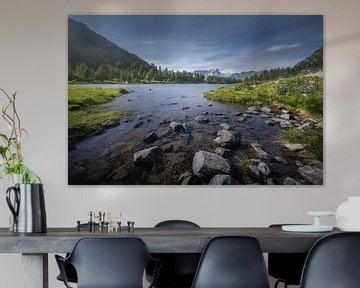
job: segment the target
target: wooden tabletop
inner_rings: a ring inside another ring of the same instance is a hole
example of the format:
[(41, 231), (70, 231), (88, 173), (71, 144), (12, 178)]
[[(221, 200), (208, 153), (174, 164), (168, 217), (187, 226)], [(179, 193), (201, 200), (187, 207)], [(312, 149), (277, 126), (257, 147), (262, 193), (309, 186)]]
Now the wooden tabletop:
[(323, 236), (339, 232), (335, 230), (329, 233), (302, 233), (284, 232), (278, 227), (274, 228), (184, 228), (180, 229), (158, 228), (135, 228), (134, 232), (128, 232), (126, 227), (121, 232), (103, 233), (98, 231), (94, 232), (82, 231), (78, 233), (76, 228), (49, 228), (47, 233), (22, 234), (10, 232), (5, 228), (0, 228), (0, 253), (61, 253), (70, 252), (78, 240), (83, 237), (139, 237), (145, 242), (150, 252), (155, 253), (201, 253), (208, 240), (213, 237), (224, 235), (234, 235), (251, 236), (258, 239), (262, 248), (263, 252), (308, 252), (314, 243)]

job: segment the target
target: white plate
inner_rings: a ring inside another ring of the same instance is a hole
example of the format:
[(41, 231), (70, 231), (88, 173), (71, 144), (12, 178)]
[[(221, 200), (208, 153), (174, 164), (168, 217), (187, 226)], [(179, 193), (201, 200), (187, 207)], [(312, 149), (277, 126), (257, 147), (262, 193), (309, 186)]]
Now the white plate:
[(290, 232), (329, 232), (333, 230), (333, 228), (332, 226), (328, 226), (320, 225), (322, 226), (308, 225), (283, 225), (282, 228), (283, 231)]
[(336, 214), (336, 212), (334, 211), (309, 211), (306, 213), (310, 216), (319, 216), (317, 217), (326, 216), (335, 216)]

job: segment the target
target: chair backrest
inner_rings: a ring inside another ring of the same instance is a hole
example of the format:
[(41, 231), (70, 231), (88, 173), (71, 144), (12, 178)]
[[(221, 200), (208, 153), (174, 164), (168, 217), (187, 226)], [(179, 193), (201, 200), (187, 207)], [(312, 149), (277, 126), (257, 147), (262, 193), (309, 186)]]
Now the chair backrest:
[(200, 228), (200, 226), (193, 222), (186, 220), (167, 220), (158, 223), (153, 227), (158, 228)]
[[(308, 253), (268, 253), (268, 271), (269, 275), (284, 282), (289, 285), (299, 285), (300, 283), (301, 276), (306, 258)], [(268, 228), (281, 228), (282, 225), (295, 225), (293, 224), (271, 224)]]
[[(156, 254), (156, 258), (162, 259), (162, 267), (158, 277), (158, 286), (170, 286), (175, 284), (180, 285), (179, 283), (184, 283), (184, 286), (188, 285), (189, 288), (193, 280), (200, 258), (200, 253), (175, 253), (162, 253), (160, 254)], [(169, 228), (173, 229), (180, 228), (200, 228), (200, 226), (193, 222), (186, 220), (168, 220), (157, 223), (154, 228)]]
[(196, 275), (192, 287), (193, 288), (268, 288), (269, 284), (265, 264), (260, 245), (256, 238), (244, 236), (221, 236), (210, 239), (202, 255)]
[(301, 281), (301, 288), (356, 288), (360, 287), (360, 232), (350, 232), (348, 233), (343, 233), (335, 234), (321, 238), (312, 248), (306, 261)]
[(153, 260), (149, 253), (145, 244), (141, 239), (135, 238), (82, 238), (77, 243), (67, 260), (70, 263), (75, 267), (78, 279), (78, 288), (86, 287), (117, 288), (143, 288), (143, 274), (145, 269)]

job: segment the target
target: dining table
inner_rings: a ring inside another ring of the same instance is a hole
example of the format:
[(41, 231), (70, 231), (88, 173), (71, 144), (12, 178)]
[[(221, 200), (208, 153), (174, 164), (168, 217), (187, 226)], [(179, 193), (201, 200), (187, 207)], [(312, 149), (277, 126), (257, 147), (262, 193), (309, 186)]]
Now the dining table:
[(246, 227), (178, 228), (140, 228), (128, 229), (125, 227), (119, 231), (110, 232), (92, 231), (85, 229), (59, 227), (55, 228), (48, 228), (46, 233), (27, 233), (25, 234), (10, 232), (8, 228), (0, 228), (0, 253), (22, 253), (22, 279), (24, 288), (48, 288), (48, 253), (67, 253), (71, 251), (78, 240), (84, 237), (137, 237), (143, 240), (147, 246), (150, 253), (201, 253), (209, 240), (214, 237), (230, 235), (249, 236), (257, 238), (264, 253), (274, 252), (279, 253), (301, 253), (308, 252), (316, 241), (327, 235), (338, 233), (337, 228), (330, 232), (322, 233), (286, 232), (282, 231), (281, 227)]

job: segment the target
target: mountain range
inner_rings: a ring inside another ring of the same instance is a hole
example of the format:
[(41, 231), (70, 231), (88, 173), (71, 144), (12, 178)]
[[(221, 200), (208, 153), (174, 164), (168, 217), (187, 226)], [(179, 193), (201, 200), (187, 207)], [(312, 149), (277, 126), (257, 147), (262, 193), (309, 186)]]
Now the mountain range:
[[(115, 79), (115, 75), (119, 75), (126, 70), (127, 75), (121, 75), (119, 79), (132, 81), (136, 80), (141, 81), (144, 79), (151, 81), (155, 80), (162, 81), (166, 80), (171, 82), (176, 81), (181, 77), (180, 81), (184, 81), (184, 76), (189, 83), (193, 81), (200, 82), (212, 77), (212, 81), (219, 81), (215, 79), (221, 78), (227, 81), (234, 82), (245, 79), (258, 76), (267, 72), (269, 70), (259, 71), (246, 71), (234, 73), (222, 73), (219, 69), (197, 70), (180, 75), (172, 75), (175, 73), (167, 69), (166, 75), (153, 64), (150, 64), (136, 55), (129, 52), (107, 39), (103, 36), (89, 29), (86, 25), (69, 18), (68, 23), (68, 57), (69, 67), (74, 70), (77, 65), (84, 64), (91, 70), (94, 75), (96, 70), (108, 66), (107, 70), (111, 69), (114, 71), (106, 71), (106, 75), (114, 74), (113, 76), (105, 76), (103, 79), (110, 78)], [(298, 71), (309, 69), (322, 69), (323, 57), (323, 48), (321, 47), (308, 57), (295, 65), (292, 69)], [(68, 80), (76, 80), (75, 73), (71, 71), (72, 76)], [(97, 76), (105, 71), (100, 71)]]
[(237, 80), (245, 80), (245, 79), (254, 75), (258, 73), (257, 71), (247, 71), (232, 73), (225, 73), (221, 72), (217, 67), (216, 69), (204, 70), (195, 70), (194, 73), (197, 74), (204, 76), (205, 78), (209, 76), (217, 77), (230, 78)]

